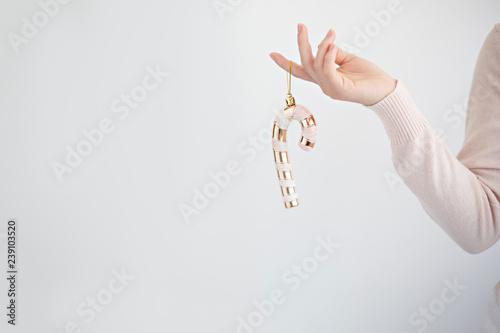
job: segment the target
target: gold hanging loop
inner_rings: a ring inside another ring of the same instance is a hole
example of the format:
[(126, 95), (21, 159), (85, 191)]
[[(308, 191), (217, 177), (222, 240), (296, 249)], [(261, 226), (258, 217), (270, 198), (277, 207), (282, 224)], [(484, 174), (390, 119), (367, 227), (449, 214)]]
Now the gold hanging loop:
[(290, 69), (288, 73), (287, 74), (287, 80), (288, 94), (286, 95), (290, 96), (291, 94), (291, 79), (292, 65), (292, 61), (290, 61)]
[(290, 69), (288, 73), (287, 74), (287, 83), (288, 91), (286, 100), (286, 104), (288, 107), (293, 106), (295, 105), (295, 101), (294, 98), (291, 93), (291, 89), (292, 71), (292, 61), (290, 61)]

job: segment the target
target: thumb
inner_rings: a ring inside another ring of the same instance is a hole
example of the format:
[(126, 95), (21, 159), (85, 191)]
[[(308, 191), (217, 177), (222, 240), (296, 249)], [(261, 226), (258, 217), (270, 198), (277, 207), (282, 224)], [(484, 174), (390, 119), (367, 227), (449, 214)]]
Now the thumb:
[(336, 45), (334, 45), (334, 48), (337, 49), (335, 60), (334, 60), (337, 65), (341, 66), (345, 63), (349, 62), (350, 61), (356, 57), (355, 55), (346, 51), (342, 49)]
[(331, 44), (324, 58), (323, 71), (323, 75), (332, 78), (334, 83), (339, 80), (340, 75), (337, 71), (337, 65), (342, 65), (342, 63), (345, 63), (350, 54), (348, 52), (344, 51), (334, 44)]

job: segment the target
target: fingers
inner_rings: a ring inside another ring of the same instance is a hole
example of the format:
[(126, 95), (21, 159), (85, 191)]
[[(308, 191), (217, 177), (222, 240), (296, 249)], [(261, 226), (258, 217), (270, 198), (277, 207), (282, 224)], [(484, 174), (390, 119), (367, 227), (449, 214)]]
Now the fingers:
[[(314, 82), (313, 78), (312, 78), (304, 68), (304, 67), (294, 62), (292, 62), (292, 75), (296, 77), (307, 81)], [(271, 53), (270, 55), (272, 59), (276, 62), (276, 64), (287, 72), (289, 72), (290, 68), (290, 60), (286, 59), (285, 57), (278, 53)]]
[(319, 44), (318, 49), (317, 55), (314, 63), (314, 67), (317, 74), (318, 73), (323, 72), (324, 64), (324, 59), (325, 55), (330, 48), (332, 46), (335, 39), (335, 33), (334, 31), (330, 29), (327, 34), (323, 41)]
[(298, 24), (298, 35), (297, 37), (300, 56), (302, 65), (305, 70), (311, 78), (315, 78), (314, 67), (314, 62), (315, 60), (312, 51), (311, 46), (308, 39), (308, 32), (306, 26), (302, 24)]
[[(312, 50), (308, 38), (308, 32), (305, 25), (299, 23), (298, 28), (298, 43), (301, 61), (302, 65), (296, 63), (292, 63), (292, 75), (301, 79), (320, 84), (328, 76), (330, 80), (337, 81), (339, 75), (335, 64), (341, 65), (352, 60), (355, 56), (337, 47), (334, 43), (336, 36), (335, 32), (330, 29), (324, 39), (318, 47), (318, 51), (316, 57), (313, 56)], [(271, 52), (270, 56), (281, 68), (288, 72), (290, 67), (290, 61), (280, 54)]]

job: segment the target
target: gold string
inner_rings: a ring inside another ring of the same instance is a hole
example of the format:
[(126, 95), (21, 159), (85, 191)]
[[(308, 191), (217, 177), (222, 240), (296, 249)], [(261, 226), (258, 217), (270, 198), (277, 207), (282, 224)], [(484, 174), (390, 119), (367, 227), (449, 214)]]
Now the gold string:
[(291, 96), (291, 81), (292, 65), (292, 61), (290, 61), (290, 69), (288, 73), (287, 74), (287, 78), (288, 94), (286, 95)]

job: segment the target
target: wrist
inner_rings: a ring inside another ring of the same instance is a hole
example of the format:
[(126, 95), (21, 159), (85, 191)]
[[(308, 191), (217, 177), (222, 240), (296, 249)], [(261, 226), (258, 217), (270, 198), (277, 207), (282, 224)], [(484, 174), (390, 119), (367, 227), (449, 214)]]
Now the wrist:
[(429, 126), (425, 118), (418, 108), (401, 81), (397, 81), (396, 88), (387, 96), (375, 104), (367, 107), (376, 113), (382, 121), (391, 142), (392, 147), (412, 140), (422, 132), (425, 128)]
[(394, 92), (397, 86), (397, 80), (387, 75), (387, 78), (385, 79), (383, 84), (380, 84), (377, 90), (372, 99), (370, 99), (369, 103), (363, 103), (365, 107), (366, 106), (372, 106), (378, 103)]

